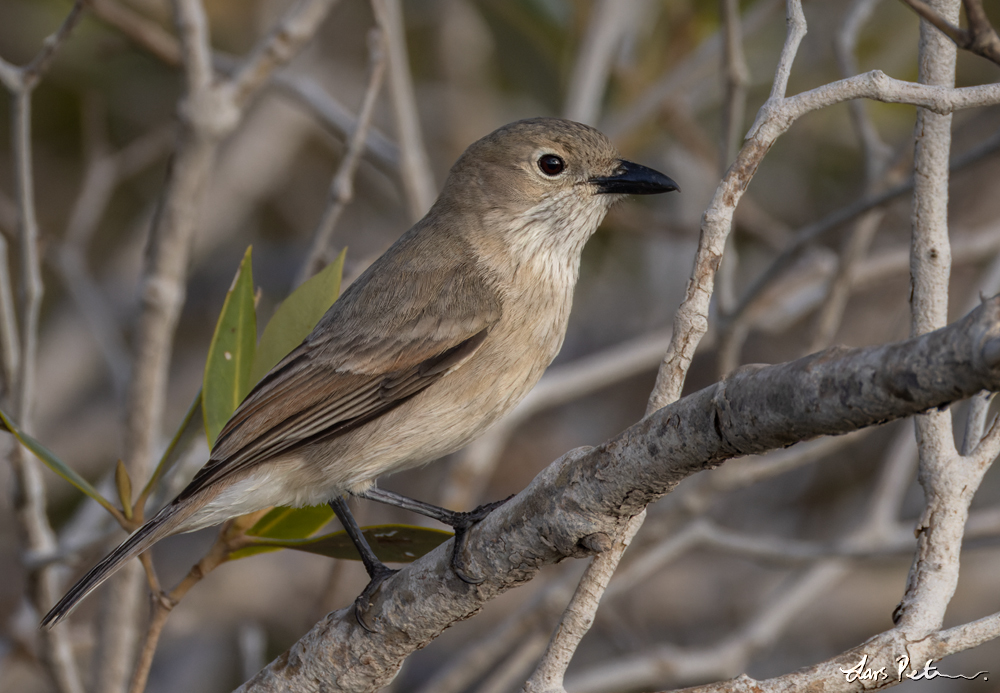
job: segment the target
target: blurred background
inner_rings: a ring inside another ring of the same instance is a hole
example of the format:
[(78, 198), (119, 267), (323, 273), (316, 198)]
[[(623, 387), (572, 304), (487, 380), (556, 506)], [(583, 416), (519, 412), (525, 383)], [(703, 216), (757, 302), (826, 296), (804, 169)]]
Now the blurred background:
[[(538, 394), (487, 438), (444, 461), (381, 481), (382, 486), (461, 510), (518, 492), (548, 463), (573, 447), (598, 444), (641, 418), (691, 267), (702, 211), (769, 90), (785, 33), (784, 2), (765, 0), (738, 3), (746, 70), (726, 69), (717, 0), (404, 0), (402, 8), (416, 107), (435, 192), (467, 144), (512, 120), (557, 114), (593, 124), (611, 136), (626, 157), (659, 169), (679, 182), (682, 194), (629, 200), (615, 209), (586, 249), (566, 344)], [(570, 670), (569, 691), (654, 690), (736, 676), (771, 677), (829, 657), (887, 628), (904, 587), (923, 495), (916, 483), (912, 423), (902, 422), (833, 440), (814, 441), (759, 459), (738, 460), (689, 480), (650, 510)], [(89, 11), (35, 92), (32, 145), (45, 270), (35, 435), (88, 479), (111, 493), (111, 474), (122, 449), (123, 399), (145, 238), (166, 175), (183, 81), (180, 70)], [(844, 104), (805, 116), (771, 148), (740, 205), (709, 332), (688, 377), (687, 392), (702, 388), (743, 363), (779, 363), (834, 344), (861, 346), (901, 339), (909, 333), (909, 194), (914, 108), (869, 102), (856, 112)], [(248, 245), (252, 245), (260, 315), (266, 318), (296, 283), (345, 149), (343, 121), (319, 110), (317, 92), (349, 114), (357, 113), (368, 83), (371, 7), (361, 0), (340, 0), (310, 46), (252, 103), (241, 127), (224, 145), (196, 231), (188, 294), (176, 340), (164, 434), (171, 435), (200, 385), (208, 345), (229, 284)], [(295, 642), (324, 612), (349, 605), (367, 581), (362, 565), (284, 550), (226, 564), (199, 583), (172, 613), (154, 662), (148, 691), (228, 691)], [(391, 688), (397, 691), (514, 691), (532, 671), (584, 562), (555, 565), (411, 657)], [(1000, 290), (998, 109), (974, 109), (954, 116), (954, 158), (973, 152), (951, 177), (952, 318)], [(791, 74), (790, 95), (866, 69), (915, 81), (918, 20), (900, 1), (833, 3), (806, 2), (809, 29)], [(370, 144), (355, 175), (355, 193), (332, 234), (333, 249), (347, 248), (345, 279), (355, 276), (414, 222), (399, 169), (397, 125), (387, 87), (375, 107)], [(0, 691), (54, 691), (36, 659), (33, 615), (24, 608), (25, 571), (8, 493), (0, 497)], [(992, 471), (974, 502), (959, 586), (946, 627), (1000, 611), (1000, 484)], [(65, 0), (4, 0), (0, 5), (0, 56), (16, 65), (29, 61), (72, 6)], [(205, 0), (219, 60), (246, 53), (289, 4), (275, 0)], [(52, 520), (67, 543), (80, 532), (121, 538), (99, 509), (62, 480), (46, 471)], [(153, 555), (164, 584), (177, 582), (211, 544), (215, 529), (162, 541)], [(9, 109), (0, 110), (0, 231), (17, 247)], [(86, 601), (69, 626), (82, 665), (91, 661), (100, 595)], [(1000, 648), (992, 643), (945, 660), (941, 671), (968, 674), (999, 667)], [(114, 0), (154, 27), (174, 31), (167, 0)], [(960, 52), (959, 85), (997, 81), (998, 66)], [(865, 215), (837, 225), (828, 219), (896, 185), (902, 193)], [(395, 509), (354, 503), (361, 524), (422, 521)], [(985, 690), (989, 683), (936, 680), (909, 684), (908, 690)], [(71, 557), (67, 582), (104, 554), (104, 543)], [(780, 266), (774, 261), (802, 231), (828, 224)], [(170, 483), (178, 489), (208, 456), (202, 444)], [(856, 9), (871, 14), (845, 34), (845, 23)], [(10, 489), (10, 466), (0, 463), (0, 485)]]

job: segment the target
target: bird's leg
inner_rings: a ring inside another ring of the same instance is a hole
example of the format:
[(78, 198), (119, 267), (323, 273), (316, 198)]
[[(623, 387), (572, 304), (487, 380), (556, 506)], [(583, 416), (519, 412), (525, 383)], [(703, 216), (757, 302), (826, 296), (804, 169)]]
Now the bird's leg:
[(377, 558), (352, 515), (343, 496), (339, 496), (328, 502), (358, 551), (370, 580), (368, 584), (355, 602), (355, 614), (359, 624), (369, 632), (376, 632), (367, 618), (367, 612), (371, 605), (371, 598), (382, 582), (397, 571), (389, 568)]
[(468, 512), (460, 512), (450, 510), (373, 486), (357, 495), (362, 498), (402, 508), (437, 520), (452, 527), (455, 532), (455, 540), (452, 558), (452, 569), (464, 581), (471, 584), (481, 584), (486, 577), (469, 575), (464, 555), (467, 530), (483, 519), (493, 510), (506, 503), (512, 496), (499, 501), (482, 505)]

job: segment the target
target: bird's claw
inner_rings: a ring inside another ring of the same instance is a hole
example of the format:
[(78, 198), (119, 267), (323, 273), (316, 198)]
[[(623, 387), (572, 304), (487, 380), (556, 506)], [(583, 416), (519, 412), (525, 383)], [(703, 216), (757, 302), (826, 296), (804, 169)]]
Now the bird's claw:
[(370, 633), (377, 633), (378, 629), (371, 622), (368, 617), (368, 613), (372, 605), (372, 599), (384, 581), (399, 571), (390, 569), (383, 565), (372, 574), (369, 583), (355, 601), (355, 616), (360, 626)]
[(474, 525), (481, 521), (493, 511), (508, 502), (514, 496), (512, 495), (502, 500), (484, 504), (470, 511), (456, 514), (458, 522), (452, 526), (455, 530), (454, 545), (451, 563), (452, 569), (463, 582), (474, 585), (478, 585), (485, 581), (486, 576), (472, 575), (468, 568), (468, 563), (464, 556), (468, 530)]

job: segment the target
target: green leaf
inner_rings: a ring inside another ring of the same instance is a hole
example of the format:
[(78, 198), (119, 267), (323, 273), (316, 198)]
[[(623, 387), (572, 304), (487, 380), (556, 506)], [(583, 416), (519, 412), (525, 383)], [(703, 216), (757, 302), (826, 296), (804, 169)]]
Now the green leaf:
[(115, 475), (116, 486), (125, 516), (128, 520), (132, 518), (132, 489), (131, 480), (123, 461), (119, 459), (116, 466)]
[[(409, 563), (426, 554), (453, 536), (452, 532), (415, 526), (390, 524), (366, 527), (362, 531), (376, 555), (381, 561), (391, 563)], [(293, 549), (340, 559), (360, 560), (359, 554), (345, 530), (313, 538), (305, 539), (260, 539), (255, 541), (254, 546), (234, 552), (229, 558), (236, 559), (270, 550)]]
[(251, 248), (248, 248), (224, 303), (209, 350), (204, 376), (202, 397), (206, 433), (210, 447), (214, 445), (219, 433), (248, 392), (251, 385), (250, 374), (255, 352), (256, 336), (256, 326), (251, 259)]
[(107, 509), (115, 516), (119, 511), (87, 481), (63, 462), (37, 440), (21, 430), (17, 426), (4, 412), (0, 411), (0, 420), (5, 428), (26, 448), (54, 472), (70, 483), (79, 490), (93, 499)]
[[(271, 510), (246, 532), (247, 536), (278, 540), (298, 540), (307, 538), (327, 524), (334, 514), (329, 505), (319, 505), (300, 508), (276, 507)], [(281, 547), (260, 546), (243, 549), (232, 554), (229, 558), (240, 558), (260, 553), (277, 550)]]
[(282, 539), (295, 539), (307, 537), (324, 526), (334, 515), (332, 508), (328, 505), (319, 505), (300, 508), (280, 507), (275, 507), (256, 523), (246, 534), (252, 536)]
[(292, 292), (277, 309), (265, 328), (258, 344), (249, 382), (255, 384), (283, 358), (301, 343), (339, 296), (346, 248), (335, 260)]
[(194, 437), (203, 429), (204, 417), (198, 415), (202, 407), (202, 391), (200, 388), (185, 415), (179, 427), (137, 500), (136, 505), (144, 504), (161, 478), (179, 459), (193, 441)]

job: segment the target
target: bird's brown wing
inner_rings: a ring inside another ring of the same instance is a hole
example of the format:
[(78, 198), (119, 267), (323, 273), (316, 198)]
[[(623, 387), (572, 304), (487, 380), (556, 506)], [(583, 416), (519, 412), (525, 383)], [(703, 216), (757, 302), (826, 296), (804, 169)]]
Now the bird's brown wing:
[[(500, 318), (500, 298), (476, 274), (437, 272), (433, 281), (441, 284), (439, 291), (418, 293), (428, 298), (423, 305), (415, 303), (405, 287), (386, 287), (376, 276), (361, 277), (322, 320), (312, 334), (257, 384), (221, 431), (209, 461), (177, 498), (183, 500), (210, 484), (301, 445), (343, 433), (378, 417), (436, 382), (475, 353), (486, 339), (489, 330)], [(405, 310), (380, 310), (395, 291), (406, 304)], [(410, 276), (407, 281), (428, 281), (426, 277)]]

